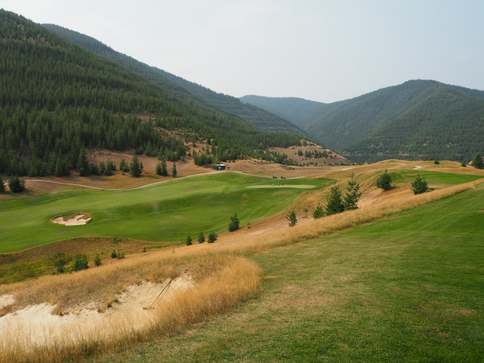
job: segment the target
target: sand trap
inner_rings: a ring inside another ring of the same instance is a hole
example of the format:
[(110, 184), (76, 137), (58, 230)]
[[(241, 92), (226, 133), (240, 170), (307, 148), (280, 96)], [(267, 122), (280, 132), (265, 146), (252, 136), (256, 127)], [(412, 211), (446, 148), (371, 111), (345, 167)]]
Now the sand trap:
[(0, 348), (18, 345), (29, 348), (71, 344), (87, 337), (99, 340), (106, 339), (128, 331), (140, 331), (154, 324), (157, 312), (156, 308), (173, 298), (176, 292), (194, 287), (192, 279), (188, 276), (183, 276), (171, 281), (167, 280), (163, 283), (143, 282), (139, 284), (130, 286), (117, 297), (111, 307), (104, 312), (99, 312), (95, 302), (73, 308), (67, 313), (61, 316), (52, 314), (56, 306), (46, 303), (33, 305), (6, 315), (0, 318)]
[(0, 309), (2, 309), (6, 307), (15, 303), (15, 299), (13, 295), (1, 295), (0, 298)]
[(62, 217), (57, 217), (52, 219), (52, 223), (68, 226), (79, 226), (88, 224), (92, 219), (92, 218), (84, 214), (80, 214), (68, 218)]
[(415, 170), (422, 169), (422, 166), (418, 165), (414, 167)]
[(248, 186), (245, 188), (250, 189), (312, 189), (316, 187), (312, 185), (256, 185), (254, 186)]

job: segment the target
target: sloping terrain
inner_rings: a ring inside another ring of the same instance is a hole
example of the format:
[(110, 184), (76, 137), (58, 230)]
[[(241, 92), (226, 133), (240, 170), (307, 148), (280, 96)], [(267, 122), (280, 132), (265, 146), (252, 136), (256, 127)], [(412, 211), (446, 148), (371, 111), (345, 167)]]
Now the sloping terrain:
[(183, 140), (177, 134), (189, 140), (210, 140), (215, 156), (220, 159), (232, 159), (257, 154), (271, 146), (288, 146), (299, 142), (300, 134), (281, 132), (262, 132), (246, 121), (195, 101), (193, 97), (187, 98), (107, 60), (64, 41), (41, 26), (13, 13), (0, 10), (0, 43), (1, 47), (0, 68), (0, 132), (0, 173), (37, 176), (42, 175), (67, 175), (71, 170), (79, 167), (79, 161), (84, 149), (135, 150), (139, 153), (155, 155), (176, 153), (180, 157), (185, 151)]
[[(480, 135), (484, 135), (484, 92), (445, 84), (434, 81), (414, 80), (395, 86), (386, 88), (348, 100), (326, 104), (320, 104), (317, 112), (312, 106), (303, 108), (300, 115), (291, 118), (285, 113), (289, 120), (302, 127), (319, 142), (335, 150), (356, 161), (373, 161), (391, 158), (410, 159), (438, 159), (469, 160), (478, 152), (484, 150), (484, 140)], [(271, 103), (263, 99), (250, 97), (245, 100), (279, 114), (289, 105), (274, 98)]]
[(280, 131), (301, 133), (302, 131), (289, 122), (275, 115), (260, 108), (242, 103), (239, 99), (223, 94), (217, 93), (207, 88), (189, 81), (160, 69), (143, 63), (133, 58), (118, 52), (94, 38), (85, 35), (53, 24), (43, 24), (45, 28), (67, 41), (106, 59), (118, 64), (126, 69), (143, 77), (165, 88), (178, 95), (182, 95), (195, 98), (203, 103), (226, 113), (237, 116), (249, 122), (261, 130), (268, 131)]

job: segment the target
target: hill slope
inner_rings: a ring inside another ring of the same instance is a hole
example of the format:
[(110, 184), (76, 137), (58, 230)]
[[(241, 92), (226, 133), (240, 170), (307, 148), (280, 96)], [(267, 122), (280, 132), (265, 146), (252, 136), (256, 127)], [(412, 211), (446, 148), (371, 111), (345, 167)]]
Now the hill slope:
[(141, 153), (182, 156), (185, 152), (183, 142), (172, 134), (183, 134), (185, 138), (210, 140), (219, 159), (235, 158), (259, 153), (271, 146), (287, 146), (299, 142), (299, 136), (293, 133), (261, 132), (240, 118), (221, 112), (202, 104), (189, 95), (147, 80), (126, 69), (62, 40), (42, 27), (16, 14), (0, 10), (0, 144), (0, 174), (37, 175), (66, 175), (74, 168), (79, 168), (80, 160), (84, 149), (103, 148), (114, 150), (136, 150)]
[(205, 104), (232, 115), (234, 115), (249, 122), (260, 130), (269, 131), (285, 131), (302, 133), (302, 131), (289, 122), (275, 115), (260, 108), (240, 102), (237, 98), (215, 92), (209, 89), (157, 68), (140, 62), (133, 58), (116, 51), (99, 41), (93, 38), (77, 32), (52, 24), (44, 24), (43, 26), (51, 32), (67, 41), (106, 59), (114, 62), (122, 66), (128, 70), (142, 76), (156, 84), (166, 87), (177, 94), (194, 97)]
[[(433, 159), (452, 159), (459, 160), (471, 158), (475, 153), (484, 151), (484, 92), (464, 88), (426, 80), (414, 80), (395, 86), (386, 88), (348, 100), (327, 104), (322, 104), (317, 112), (304, 116), (312, 118), (299, 124), (318, 141), (344, 154), (354, 160), (371, 161), (390, 158)], [(290, 120), (297, 123), (297, 117)], [(259, 102), (259, 107), (265, 107)]]
[(253, 95), (248, 95), (240, 98), (241, 101), (247, 104), (254, 105), (270, 112), (292, 122), (303, 129), (310, 125), (313, 120), (318, 117), (318, 115), (326, 104), (301, 98), (289, 97), (268, 97)]

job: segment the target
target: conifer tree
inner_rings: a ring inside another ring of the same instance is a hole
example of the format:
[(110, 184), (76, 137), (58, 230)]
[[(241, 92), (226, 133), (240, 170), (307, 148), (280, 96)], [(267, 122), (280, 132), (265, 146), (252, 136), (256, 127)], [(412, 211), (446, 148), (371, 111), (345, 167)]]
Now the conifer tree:
[(298, 220), (297, 221), (297, 216), (295, 211), (293, 209), (286, 217), (289, 223), (289, 226), (292, 227), (296, 225)]
[(201, 243), (205, 242), (205, 236), (203, 232), (199, 232), (201, 233), (198, 236), (198, 242)]
[(481, 155), (479, 154), (477, 154), (473, 160), (472, 164), (473, 166), (474, 167), (478, 169), (483, 169), (484, 167), (484, 163)]
[(428, 184), (424, 178), (419, 175), (418, 175), (412, 184), (412, 189), (415, 195), (416, 194), (421, 194), (427, 192), (429, 189)]
[(385, 170), (385, 172), (377, 178), (377, 187), (382, 189), (386, 191), (392, 189), (393, 187), (392, 182), (392, 178), (390, 174), (389, 174), (387, 170)]
[(161, 162), (161, 174), (159, 175), (164, 176), (168, 176), (168, 174), (167, 163), (165, 159), (164, 158)]
[(0, 193), (4, 193), (5, 192), (5, 188), (4, 181), (1, 175), (0, 177)]
[(317, 205), (313, 212), (313, 218), (316, 219), (322, 218), (324, 215), (324, 211), (321, 205)]
[(231, 220), (228, 227), (229, 232), (233, 232), (239, 229), (240, 227), (240, 222), (238, 217), (237, 214), (234, 214), (231, 218)]
[(176, 164), (177, 163), (173, 162), (172, 171), (172, 177), (176, 178), (177, 176), (177, 169)]
[(329, 215), (340, 213), (344, 211), (344, 205), (343, 203), (341, 191), (338, 186), (333, 186), (331, 189), (327, 199), (326, 212)]
[(91, 170), (87, 156), (85, 150), (81, 150), (80, 154), (79, 155), (77, 167), (81, 176), (88, 176), (91, 174)]
[(352, 177), (352, 179), (348, 181), (347, 188), (345, 194), (343, 198), (343, 202), (344, 210), (348, 210), (357, 209), (358, 207), (358, 202), (361, 197), (362, 194), (360, 190), (360, 185)]
[(137, 156), (135, 155), (134, 155), (130, 164), (130, 173), (132, 177), (140, 177), (142, 173), (142, 169), (139, 161)]

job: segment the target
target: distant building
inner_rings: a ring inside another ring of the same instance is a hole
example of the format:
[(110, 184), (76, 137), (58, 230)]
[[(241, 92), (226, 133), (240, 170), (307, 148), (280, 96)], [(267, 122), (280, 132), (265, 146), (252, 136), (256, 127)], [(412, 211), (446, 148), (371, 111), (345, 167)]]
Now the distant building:
[(226, 165), (223, 163), (217, 163), (216, 166), (216, 170), (221, 171), (226, 170)]

